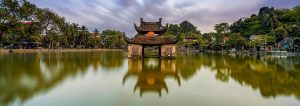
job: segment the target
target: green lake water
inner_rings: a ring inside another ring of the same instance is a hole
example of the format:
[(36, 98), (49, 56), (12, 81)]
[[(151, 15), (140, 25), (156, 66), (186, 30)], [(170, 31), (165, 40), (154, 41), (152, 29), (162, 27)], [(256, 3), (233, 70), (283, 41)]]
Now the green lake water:
[(21, 54), (0, 54), (0, 106), (168, 106), (251, 106), (300, 106), (300, 58), (294, 57), (280, 57), (236, 56), (219, 55), (205, 54), (190, 54), (180, 53), (176, 59), (168, 59), (148, 58), (141, 60), (134, 60), (128, 59), (125, 52), (80, 52), (78, 53), (43, 53)]

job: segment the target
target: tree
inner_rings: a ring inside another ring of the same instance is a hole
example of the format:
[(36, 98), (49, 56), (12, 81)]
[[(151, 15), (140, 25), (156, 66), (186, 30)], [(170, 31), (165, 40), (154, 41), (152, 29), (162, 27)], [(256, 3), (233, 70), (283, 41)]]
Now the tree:
[(257, 47), (262, 46), (265, 44), (274, 44), (275, 42), (274, 41), (274, 37), (266, 35), (258, 35), (256, 35), (261, 37), (259, 37), (254, 39), (249, 42), (249, 46), (253, 47)]
[(263, 18), (263, 24), (268, 27), (270, 28), (272, 35), (274, 38), (275, 39), (274, 29), (275, 27), (278, 23), (279, 22), (277, 16), (274, 11), (274, 8), (273, 7), (269, 8), (267, 7), (263, 7), (260, 9), (259, 16)]
[(7, 19), (7, 15), (4, 9), (5, 8), (0, 7), (0, 47), (4, 41), (3, 36), (4, 38), (4, 33), (5, 33), (7, 29), (7, 25), (6, 27), (5, 23)]
[(121, 48), (125, 47), (126, 44), (123, 38), (123, 33), (119, 31), (114, 30), (110, 30), (108, 29), (103, 31), (102, 30), (101, 37), (102, 38), (101, 41), (102, 45), (106, 48)]
[(72, 44), (73, 46), (72, 45), (73, 48), (76, 47), (76, 39), (79, 35), (79, 25), (75, 23), (72, 23), (70, 28), (72, 37), (73, 38), (72, 40)]
[(229, 32), (229, 24), (227, 23), (219, 23), (221, 24), (216, 24), (214, 28), (215, 29), (217, 33), (222, 34), (230, 33)]
[(225, 34), (228, 34), (229, 32), (229, 24), (227, 23), (219, 23), (221, 24), (216, 24), (214, 28), (216, 30), (217, 34), (215, 34), (215, 40), (214, 44), (220, 46), (218, 45), (224, 44), (224, 38)]
[(39, 22), (41, 30), (46, 37), (47, 35), (48, 41), (47, 40), (48, 44), (48, 48), (52, 48), (54, 40), (53, 41), (53, 36), (57, 34), (61, 34), (63, 29), (63, 27), (65, 23), (65, 19), (61, 17), (60, 17), (56, 14), (50, 10), (48, 9), (38, 9), (37, 14), (37, 18)]
[(300, 45), (300, 37), (296, 37), (292, 40), (294, 40), (294, 45), (297, 45), (298, 49)]
[(20, 18), (20, 19), (28, 21), (36, 21), (36, 18), (35, 13), (37, 9), (36, 5), (32, 4), (29, 2), (25, 0), (22, 0), (23, 4), (19, 7), (19, 12), (18, 10)]
[(295, 37), (294, 40), (294, 44), (299, 45), (300, 47), (300, 37)]
[(1, 5), (5, 10), (8, 14), (9, 15), (15, 18), (18, 18), (19, 14), (18, 10), (20, 6), (17, 0), (2, 0)]
[(239, 50), (246, 45), (246, 39), (245, 38), (240, 35), (242, 34), (237, 33), (233, 33), (229, 35), (229, 38), (227, 42), (226, 43), (227, 46), (229, 47), (233, 47), (238, 49)]
[(289, 34), (292, 30), (292, 26), (287, 24), (280, 24), (280, 26), (274, 30), (276, 31), (274, 32), (278, 32), (277, 36), (279, 34), (280, 35), (282, 35), (277, 37), (277, 38), (288, 37)]
[(88, 38), (90, 34), (88, 31), (88, 27), (87, 29), (84, 25), (82, 27), (81, 25), (80, 32), (80, 33), (78, 37), (79, 37), (79, 46), (81, 47), (82, 46), (82, 42), (85, 42), (85, 46), (88, 42), (89, 38)]
[[(179, 24), (180, 28), (180, 32), (185, 33), (191, 32), (195, 33), (199, 33), (200, 35), (200, 31), (198, 31), (196, 26), (193, 25), (193, 24), (186, 20), (187, 21), (183, 21), (183, 22)], [(176, 28), (176, 26), (173, 27)]]
[(53, 43), (59, 43), (64, 46), (69, 47), (72, 43), (73, 47), (84, 44), (85, 46), (95, 44), (91, 42), (92, 38), (86, 27), (79, 27), (79, 24), (66, 22), (65, 18), (61, 17), (51, 10), (46, 8), (38, 8), (36, 5), (32, 4), (26, 0), (2, 0), (0, 3), (0, 42), (9, 42), (11, 43), (23, 41), (39, 41), (37, 36), (40, 36), (44, 44), (48, 44), (48, 48), (52, 48)]
[(93, 32), (93, 36), (94, 36), (92, 40), (93, 45), (92, 43), (92, 45), (96, 46), (101, 47), (101, 42), (100, 31), (99, 33), (98, 29), (95, 29)]
[[(0, 25), (2, 25), (7, 21), (8, 15), (6, 11), (5, 13), (5, 9), (1, 7), (0, 8)], [(0, 26), (3, 27), (5, 26)]]
[(168, 35), (176, 35), (179, 31), (180, 33), (180, 26), (176, 24), (170, 24), (168, 27), (168, 29), (165, 34)]

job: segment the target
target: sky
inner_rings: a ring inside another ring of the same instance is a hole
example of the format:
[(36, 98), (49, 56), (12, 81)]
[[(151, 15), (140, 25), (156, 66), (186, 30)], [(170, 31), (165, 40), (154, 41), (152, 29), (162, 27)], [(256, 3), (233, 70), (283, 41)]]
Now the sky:
[(27, 0), (33, 3), (42, 8), (48, 8), (52, 10), (61, 16), (65, 17), (67, 21), (76, 23), (87, 26), (91, 32), (93, 30), (96, 28), (102, 31), (108, 29), (114, 29), (119, 30), (126, 33), (127, 36), (132, 36), (136, 34), (136, 31), (134, 29), (133, 23), (139, 25), (140, 17), (144, 17), (144, 21), (158, 21), (159, 18), (163, 18), (162, 19), (163, 24), (170, 23), (174, 24), (178, 24), (185, 20), (187, 20), (195, 25), (202, 33), (214, 31), (214, 25), (223, 22), (232, 23), (237, 20), (243, 17), (249, 17), (251, 14), (258, 13), (259, 9), (266, 6), (278, 8), (292, 8), (296, 6), (300, 5), (300, 0)]

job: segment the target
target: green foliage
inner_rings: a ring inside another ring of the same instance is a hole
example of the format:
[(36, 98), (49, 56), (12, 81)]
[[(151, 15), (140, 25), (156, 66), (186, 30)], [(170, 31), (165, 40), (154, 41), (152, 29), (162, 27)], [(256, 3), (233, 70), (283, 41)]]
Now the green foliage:
[(242, 33), (240, 34), (247, 38), (253, 35), (265, 34), (272, 35), (276, 39), (280, 39), (287, 36), (291, 36), (293, 37), (300, 36), (300, 32), (299, 28), (300, 24), (300, 8), (296, 7), (292, 9), (274, 9), (272, 6), (271, 8), (267, 7), (262, 7), (257, 15), (255, 14), (251, 15), (251, 17), (242, 18), (232, 24), (229, 28), (232, 33)]
[(229, 24), (227, 23), (219, 23), (221, 24), (216, 24), (214, 28), (217, 32), (218, 33), (225, 34), (229, 32)]
[(224, 36), (229, 33), (229, 24), (227, 23), (219, 23), (221, 24), (216, 24), (214, 28), (215, 29), (217, 33), (212, 35), (214, 35), (213, 39), (214, 37), (214, 43), (213, 41), (214, 45), (220, 45), (224, 44)]
[(186, 20), (187, 21), (183, 21), (183, 22), (179, 24), (180, 28), (180, 32), (185, 33), (191, 32), (196, 33), (200, 33), (200, 31), (197, 31), (197, 27), (188, 21)]
[[(91, 34), (86, 26), (81, 26), (75, 23), (66, 22), (65, 18), (61, 17), (51, 10), (46, 8), (38, 8), (36, 5), (32, 4), (26, 0), (2, 0), (0, 3), (0, 43), (7, 43), (12, 44), (23, 41), (32, 42), (36, 42), (40, 41), (52, 48), (54, 43), (60, 43), (62, 47), (81, 47), (88, 48), (93, 47), (118, 48), (122, 48), (127, 46), (122, 37), (123, 33), (115, 30), (106, 30), (101, 33), (96, 29)], [(215, 29), (217, 33), (208, 33), (202, 35), (195, 25), (186, 20), (178, 24), (170, 24), (165, 34), (167, 37), (174, 38), (177, 33), (180, 33), (180, 40), (179, 45), (186, 46), (196, 45), (199, 46), (209, 46), (214, 45), (219, 46), (224, 44), (224, 36), (229, 36), (229, 40), (225, 45), (229, 47), (246, 46), (258, 46), (264, 44), (265, 42), (269, 43), (273, 43), (285, 37), (300, 37), (300, 7), (298, 6), (292, 9), (275, 9), (272, 7), (263, 7), (260, 9), (258, 14), (254, 14), (249, 17), (242, 18), (230, 25), (226, 23), (215, 24)], [(264, 35), (268, 36), (264, 41), (258, 39), (252, 41), (246, 40), (252, 35)], [(198, 39), (191, 42), (183, 42), (183, 39), (188, 36), (193, 36)]]
[[(192, 32), (189, 32), (185, 33), (181, 33), (180, 36), (180, 40), (179, 45), (182, 46), (195, 46), (200, 44), (201, 42), (199, 41), (203, 41), (203, 39), (201, 35), (201, 34), (196, 33)], [(187, 37), (195, 37), (196, 39), (190, 42), (188, 42), (182, 41)]]
[[(0, 43), (3, 42), (13, 44), (17, 42), (25, 41), (30, 42), (41, 42), (48, 45), (49, 48), (54, 48), (56, 43), (60, 43), (60, 47), (84, 48), (97, 47), (101, 47), (101, 39), (99, 36), (100, 34), (98, 30), (94, 30), (94, 34), (91, 34), (86, 26), (79, 26), (78, 24), (66, 22), (65, 18), (61, 17), (51, 10), (46, 8), (45, 9), (39, 8), (35, 5), (25, 0), (2, 0), (0, 7), (0, 37), (1, 35)], [(109, 45), (109, 48), (117, 48), (124, 47), (124, 42), (122, 39), (121, 32), (117, 32), (119, 33), (106, 37), (113, 43), (107, 42), (104, 43), (110, 43), (104, 45)]]
[(31, 36), (30, 39), (31, 42), (40, 42), (41, 40), (41, 36), (35, 35), (36, 36)]
[(254, 41), (250, 41), (249, 44), (250, 47), (257, 47), (262, 46), (264, 41), (260, 40), (252, 40)]
[(192, 34), (190, 33), (200, 34), (200, 32), (201, 31), (197, 30), (197, 27), (188, 21), (187, 20), (182, 22), (178, 25), (179, 24), (170, 24), (168, 27), (168, 29), (165, 33), (165, 35), (171, 37), (176, 37), (174, 36), (178, 33), (182, 33), (185, 34), (185, 35), (189, 33)]
[(246, 45), (246, 39), (243, 37), (242, 37), (240, 33), (233, 33), (229, 35), (229, 38), (227, 42), (226, 43), (227, 46), (230, 47), (234, 47), (239, 49)]
[(254, 47), (263, 46), (264, 44), (268, 45), (266, 44), (274, 44), (275, 42), (274, 41), (274, 37), (266, 35), (255, 35), (258, 36), (249, 42), (249, 46)]
[(283, 23), (279, 25), (280, 26), (276, 28), (274, 32), (275, 37), (278, 38), (288, 37), (290, 32), (291, 32), (293, 28), (294, 27), (288, 24)]
[[(251, 46), (252, 47), (256, 47), (261, 46), (265, 44), (274, 44), (277, 40), (277, 42), (285, 37), (300, 37), (300, 8), (296, 7), (292, 9), (275, 9), (272, 7), (261, 7), (258, 14), (254, 14), (249, 17), (242, 18), (232, 24), (231, 24), (229, 28), (231, 33), (240, 33), (242, 37), (247, 38), (248, 38), (252, 35), (260, 35), (264, 36), (259, 39), (255, 39), (244, 44)], [(238, 38), (234, 39), (237, 40)], [(230, 40), (228, 43), (231, 42)]]
[(176, 35), (180, 30), (180, 26), (176, 24), (170, 24), (168, 27), (168, 29), (166, 33), (164, 34), (169, 35)]
[(123, 38), (123, 32), (118, 31), (114, 30), (110, 30), (108, 29), (103, 31), (102, 30), (101, 37), (102, 38), (101, 41), (102, 43), (105, 48), (124, 48), (126, 45), (126, 43)]
[(219, 45), (224, 44), (224, 34), (219, 33), (215, 33), (214, 35), (213, 33), (213, 39), (214, 37), (213, 43)]
[[(180, 46), (194, 46), (205, 45), (206, 43), (207, 42), (203, 39), (201, 34), (199, 30), (197, 30), (197, 27), (188, 21), (187, 20), (182, 22), (178, 25), (179, 24), (171, 24), (168, 26), (168, 30), (165, 32), (165, 36), (172, 38), (175, 38), (178, 33), (179, 33), (180, 38), (179, 36), (179, 38), (180, 40), (178, 44)], [(190, 42), (184, 42), (183, 40), (187, 37), (189, 37), (192, 36), (198, 39), (195, 40)]]
[(292, 40), (294, 40), (294, 44), (300, 46), (300, 37), (296, 37)]

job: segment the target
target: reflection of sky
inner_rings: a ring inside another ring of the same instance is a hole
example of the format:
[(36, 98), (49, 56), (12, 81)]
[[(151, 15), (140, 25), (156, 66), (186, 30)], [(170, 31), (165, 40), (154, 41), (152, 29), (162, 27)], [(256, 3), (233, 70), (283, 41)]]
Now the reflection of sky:
[(158, 67), (159, 63), (158, 61), (160, 60), (153, 58), (149, 58), (146, 64), (148, 67)]
[[(117, 72), (113, 71), (109, 69), (101, 68), (95, 68), (91, 66), (88, 68), (86, 73), (79, 74), (75, 77), (65, 78), (63, 82), (59, 85), (49, 91), (46, 92), (46, 94), (35, 95), (31, 100), (27, 101), (23, 104), (17, 102), (13, 104), (16, 106), (22, 105), (27, 106), (99, 106), (99, 104), (106, 106), (118, 106), (122, 105), (121, 102), (124, 103), (133, 92), (124, 92), (126, 89), (121, 86), (122, 84), (123, 73), (128, 70), (127, 61), (124, 61), (124, 64), (120, 67), (116, 68)], [(127, 84), (130, 84), (129, 80)], [(120, 102), (114, 102), (118, 100)]]
[(213, 26), (218, 23), (223, 22), (232, 22), (242, 17), (245, 17), (257, 12), (260, 7), (267, 6), (273, 6), (277, 8), (291, 8), (295, 6), (300, 4), (300, 0), (54, 0), (28, 0), (36, 4), (40, 7), (44, 7), (49, 8), (53, 10), (64, 17), (71, 22), (75, 22), (86, 25), (92, 30), (95, 28), (102, 30), (109, 28), (118, 29), (127, 33), (130, 35), (134, 34), (133, 22), (138, 22), (140, 17), (144, 17), (146, 21), (148, 20), (155, 21), (162, 16), (163, 22), (174, 23), (179, 23), (184, 20), (188, 20), (195, 24), (201, 32), (208, 32), (213, 31)]
[[(211, 55), (180, 55), (173, 61), (168, 59), (169, 64), (165, 64), (166, 60), (161, 61), (157, 58), (143, 59), (143, 61), (131, 62), (126, 58), (106, 58), (98, 64), (98, 58), (94, 57), (98, 54), (79, 55), (74, 56), (82, 56), (82, 61), (89, 60), (80, 68), (75, 60), (70, 60), (66, 61), (62, 58), (51, 55), (43, 55), (44, 57), (35, 57), (32, 59), (26, 54), (23, 60), (16, 58), (19, 56), (23, 57), (25, 55), (17, 55), (14, 59), (6, 58), (7, 55), (0, 56), (0, 65), (5, 64), (0, 67), (0, 87), (8, 89), (0, 89), (5, 92), (0, 92), (0, 98), (7, 97), (13, 97), (13, 105), (36, 106), (117, 106), (124, 106), (131, 105), (139, 106), (144, 105), (148, 106), (185, 105), (191, 106), (208, 105), (221, 105), (230, 106), (234, 105), (265, 106), (299, 106), (300, 100), (292, 96), (300, 94), (297, 89), (299, 82), (297, 69), (290, 70), (282, 69), (276, 66), (299, 66), (298, 63), (299, 58), (259, 58), (255, 59), (246, 57), (241, 59), (238, 55), (234, 57), (215, 55), (217, 57), (211, 57)], [(137, 82), (143, 80), (140, 78), (154, 78), (151, 76), (157, 76), (166, 82), (169, 92), (162, 91), (162, 96), (160, 97), (154, 92), (147, 92), (141, 97), (138, 88), (134, 93), (134, 88)], [(165, 76), (167, 73), (162, 70), (152, 70), (144, 66), (144, 73), (138, 70), (132, 70), (143, 76), (136, 76), (136, 73), (132, 74), (137, 77), (129, 77), (123, 85), (122, 80), (129, 71), (129, 64), (136, 67), (137, 65), (151, 63), (150, 67), (156, 67), (152, 64), (162, 67), (169, 67), (174, 65), (175, 69), (183, 69), (177, 70), (182, 80), (182, 82), (179, 87), (177, 82), (172, 75)], [(23, 67), (9, 71), (4, 71), (5, 67), (13, 63), (11, 60)], [(60, 70), (64, 66), (72, 66), (79, 67), (74, 70)], [(106, 65), (111, 67), (104, 67), (104, 62), (109, 59), (123, 62), (109, 62)], [(18, 101), (21, 94), (30, 96), (23, 101)], [(27, 60), (35, 60), (44, 59), (46, 60), (35, 63)], [(72, 57), (72, 54), (68, 55), (58, 55), (64, 57)], [(30, 69), (20, 71), (19, 69), (25, 69), (28, 64)], [(54, 63), (50, 64), (45, 61), (50, 59)], [(119, 65), (108, 65), (108, 64), (122, 63)], [(95, 62), (100, 67), (94, 67)], [(256, 66), (251, 69), (248, 65)], [(21, 85), (16, 81), (22, 81)], [(265, 71), (266, 67), (270, 70)], [(101, 58), (107, 55), (103, 54)], [(15, 73), (20, 73), (20, 76)], [(266, 61), (269, 59), (273, 61)], [(110, 52), (109, 54), (115, 54)], [(269, 93), (274, 95), (268, 95)]]
[(148, 93), (142, 97), (140, 97), (138, 92), (133, 93), (133, 88), (136, 82), (135, 78), (127, 81), (125, 85), (122, 86), (123, 73), (127, 70), (126, 64), (124, 64), (118, 73), (103, 71), (105, 69), (97, 69), (96, 73), (92, 68), (87, 69), (90, 70), (82, 76), (81, 74), (75, 78), (65, 80), (63, 84), (53, 89), (45, 95), (43, 94), (36, 96), (24, 104), (24, 106), (98, 106), (168, 106), (182, 106), (186, 105), (191, 106), (197, 106), (201, 105), (208, 106), (232, 106), (236, 105), (247, 106), (256, 106), (260, 105), (265, 106), (296, 106), (300, 103), (292, 97), (277, 97), (272, 99), (263, 98), (258, 91), (246, 86), (242, 86), (233, 80), (230, 80), (226, 83), (215, 80), (215, 74), (211, 72), (211, 68), (202, 68), (198, 70), (200, 73), (190, 80), (181, 86), (178, 86), (176, 81), (170, 79), (166, 81), (169, 89), (169, 94), (163, 93), (163, 97), (158, 97), (157, 93)]

